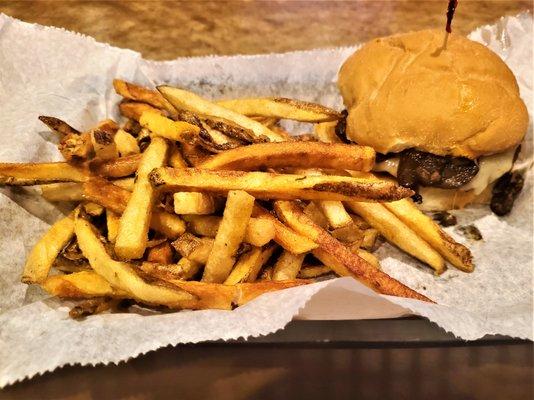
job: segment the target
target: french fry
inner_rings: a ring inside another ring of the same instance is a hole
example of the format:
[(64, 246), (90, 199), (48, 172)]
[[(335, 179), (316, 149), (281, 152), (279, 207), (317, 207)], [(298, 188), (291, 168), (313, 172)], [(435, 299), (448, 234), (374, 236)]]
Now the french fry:
[(118, 257), (122, 259), (134, 259), (142, 257), (146, 248), (148, 237), (148, 232), (155, 200), (155, 193), (153, 188), (148, 179), (149, 172), (154, 168), (162, 166), (166, 161), (168, 146), (165, 139), (154, 137), (149, 146), (143, 154), (137, 173), (136, 180), (133, 191), (126, 207), (121, 217), (119, 228), (115, 244), (115, 252)]
[(274, 266), (273, 279), (275, 281), (281, 281), (294, 279), (296, 278), (304, 260), (305, 254), (293, 254), (287, 251), (283, 251)]
[(296, 280), (284, 281), (265, 281), (250, 283), (243, 283), (236, 285), (237, 292), (234, 303), (240, 306), (249, 302), (261, 295), (270, 292), (286, 289), (311, 283), (309, 280), (295, 279)]
[(376, 268), (380, 268), (380, 265), (377, 257), (371, 253), (367, 251), (362, 249), (358, 249), (356, 252), (357, 255), (365, 260)]
[(86, 202), (83, 204), (83, 208), (86, 213), (92, 216), (98, 216), (102, 215), (104, 211), (104, 207), (98, 204), (91, 202)]
[(235, 261), (235, 255), (238, 249), (239, 245), (243, 240), (248, 222), (250, 218), (254, 204), (254, 197), (243, 191), (232, 191), (228, 192), (227, 200), (221, 223), (214, 241), (213, 247), (206, 264), (202, 278), (203, 282), (220, 283), (224, 282), (230, 273)]
[(169, 264), (172, 262), (173, 254), (171, 245), (167, 240), (147, 250), (147, 262), (155, 263), (160, 264)]
[(137, 142), (136, 138), (126, 131), (122, 129), (118, 129), (114, 137), (114, 141), (118, 152), (121, 157), (140, 153), (140, 149)]
[(168, 102), (165, 99), (158, 91), (145, 88), (132, 83), (117, 79), (114, 79), (113, 84), (116, 93), (127, 99), (147, 103), (159, 109), (166, 110), (170, 112), (175, 112), (174, 107)]
[(238, 283), (248, 282), (252, 282), (256, 280), (261, 268), (268, 260), (272, 256), (275, 246), (269, 246), (268, 248), (264, 249), (256, 247), (241, 256), (224, 283), (226, 285), (234, 285)]
[(137, 171), (141, 158), (141, 154), (134, 154), (129, 156), (121, 157), (111, 160), (101, 160), (97, 159), (93, 160), (89, 163), (89, 168), (94, 174), (105, 177), (114, 178), (121, 178), (133, 174)]
[(379, 235), (379, 231), (378, 230), (373, 228), (368, 228), (370, 229), (365, 229), (363, 232), (363, 236), (360, 248), (370, 251), (371, 251), (375, 248), (375, 244), (377, 239)]
[(182, 154), (184, 158), (188, 164), (195, 167), (199, 165), (212, 155), (212, 154), (202, 147), (198, 145), (194, 145), (183, 143), (181, 145), (182, 150)]
[(267, 117), (250, 117), (254, 120), (268, 127), (269, 128), (271, 128), (279, 123), (279, 118)]
[(150, 110), (143, 112), (139, 120), (141, 126), (150, 130), (152, 136), (162, 137), (170, 140), (188, 143), (194, 143), (197, 139), (198, 135), (200, 131), (199, 127), (183, 121), (174, 121), (164, 116), (157, 112)]
[(149, 284), (137, 275), (133, 266), (127, 263), (113, 260), (106, 251), (104, 244), (100, 241), (94, 230), (95, 228), (87, 221), (81, 218), (76, 218), (74, 222), (75, 232), (79, 246), (85, 256), (96, 273), (101, 276), (115, 288), (127, 292), (129, 297), (148, 304), (163, 305), (170, 307), (179, 307), (182, 301), (193, 300), (193, 296), (188, 293), (178, 289), (174, 290), (165, 287)]
[(74, 235), (74, 225), (73, 216), (70, 215), (57, 221), (51, 227), (34, 246), (27, 258), (21, 280), (24, 283), (39, 283), (45, 280), (55, 260), (65, 245), (71, 240)]
[(93, 156), (94, 149), (91, 133), (85, 132), (83, 133), (68, 133), (62, 136), (59, 143), (58, 148), (66, 161), (70, 161), (77, 162), (85, 160)]
[(274, 199), (333, 200), (393, 201), (412, 195), (412, 191), (389, 181), (380, 181), (375, 179), (338, 176), (308, 176), (259, 172), (225, 171), (212, 171), (190, 168), (186, 169), (156, 168), (150, 174), (150, 180), (156, 188), (166, 192), (185, 191), (205, 191), (223, 194), (233, 190), (240, 190), (245, 191), (257, 198), (264, 199)]
[(179, 192), (173, 194), (174, 208), (174, 212), (179, 215), (184, 214), (196, 214), (200, 215), (211, 214), (215, 212), (215, 203), (213, 197), (209, 194), (197, 192)]
[(283, 137), (261, 124), (241, 114), (232, 111), (208, 101), (193, 93), (188, 91), (168, 86), (157, 86), (158, 91), (177, 109), (183, 109), (203, 116), (221, 118), (228, 120), (236, 124), (252, 131), (258, 137), (266, 137), (272, 141), (283, 141)]
[(65, 298), (86, 298), (106, 296), (107, 297), (126, 297), (127, 293), (123, 291), (113, 288), (108, 281), (93, 271), (82, 271), (64, 275), (56, 275), (46, 278), (41, 284), (44, 290), (54, 296)]
[(60, 182), (62, 183), (55, 183), (43, 185), (40, 186), (41, 192), (42, 197), (49, 201), (57, 202), (60, 201), (79, 201), (83, 200), (83, 187), (81, 183)]
[(58, 118), (54, 117), (46, 116), (39, 116), (38, 119), (45, 124), (48, 128), (57, 133), (61, 135), (77, 135), (81, 133), (67, 123)]
[[(126, 208), (132, 194), (127, 190), (113, 184), (101, 178), (93, 178), (84, 184), (84, 198), (88, 200), (96, 203), (117, 214), (122, 214)], [(150, 222), (150, 227), (156, 231), (161, 233), (172, 240), (185, 232), (185, 223), (176, 215), (169, 213), (157, 208), (154, 208)]]
[(96, 128), (91, 131), (92, 142), (96, 157), (102, 160), (108, 160), (117, 158), (118, 154), (117, 147), (114, 140), (115, 135), (118, 129), (118, 125), (112, 120), (105, 120), (98, 124)]
[(0, 185), (15, 186), (28, 186), (42, 184), (61, 182), (85, 182), (89, 177), (87, 171), (82, 168), (77, 167), (64, 162), (53, 162), (51, 163), (0, 163)]
[(166, 280), (172, 280), (179, 279), (186, 280), (190, 279), (200, 271), (202, 264), (195, 262), (183, 257), (175, 264), (160, 264), (149, 262), (143, 262), (140, 267), (143, 272), (159, 279)]
[(454, 266), (465, 272), (472, 272), (474, 269), (472, 255), (468, 248), (458, 243), (444, 231), (429, 217), (424, 214), (415, 206), (410, 199), (403, 200), (384, 204), (385, 207), (394, 214), (412, 230), (430, 245), (435, 250)]
[(157, 108), (151, 106), (145, 103), (132, 101), (122, 101), (119, 105), (119, 110), (121, 114), (125, 117), (133, 120), (139, 122), (142, 115), (145, 111), (151, 111), (162, 115), (166, 115), (163, 111)]
[[(265, 245), (275, 237), (275, 227), (273, 222), (269, 220), (260, 218), (250, 218), (246, 228), (246, 230), (243, 242), (251, 244), (254, 246), (261, 247)], [(197, 215), (187, 215), (183, 217), (192, 233), (200, 236), (215, 237), (219, 228), (221, 221), (221, 217), (210, 215), (205, 216)]]
[(113, 185), (117, 186), (130, 192), (132, 191), (134, 186), (135, 180), (133, 177), (128, 177), (126, 178), (116, 179), (112, 181), (110, 181)]
[(342, 203), (338, 201), (320, 201), (315, 203), (326, 218), (330, 227), (334, 229), (345, 227), (352, 224), (352, 219), (345, 209)]
[(391, 243), (397, 246), (404, 251), (422, 261), (430, 266), (439, 274), (443, 272), (445, 268), (445, 263), (441, 256), (426, 242), (421, 238), (383, 205), (358, 202), (346, 202), (347, 206), (354, 212), (358, 214), (362, 217), (372, 226), (376, 229)]
[(344, 243), (348, 243), (352, 245), (361, 246), (364, 238), (364, 232), (352, 222), (350, 225), (330, 231), (331, 235), (338, 240)]
[(113, 244), (115, 243), (118, 231), (120, 219), (120, 215), (108, 209), (106, 211), (106, 217), (107, 237), (109, 242)]
[(328, 229), (329, 225), (328, 219), (326, 217), (319, 208), (316, 202), (310, 202), (304, 209), (304, 213), (315, 223), (324, 229)]
[(321, 265), (317, 266), (310, 266), (302, 267), (299, 272), (298, 274), (298, 278), (301, 279), (311, 279), (319, 277), (327, 274), (332, 273), (332, 270), (328, 267), (324, 265)]
[[(423, 295), (413, 290), (376, 268), (360, 257), (351, 253), (345, 246), (330, 235), (306, 216), (300, 207), (293, 202), (283, 201), (275, 201), (275, 209), (278, 215), (282, 220), (299, 233), (306, 236), (310, 239), (319, 244), (321, 251), (327, 254), (338, 263), (344, 267), (350, 274), (361, 282), (373, 289), (383, 294), (412, 298), (427, 301), (431, 301)], [(322, 260), (320, 261), (332, 268), (332, 266)], [(344, 275), (336, 271), (340, 275)]]
[(207, 261), (213, 247), (214, 240), (211, 238), (203, 237), (199, 238), (189, 233), (185, 233), (173, 242), (172, 245), (181, 256), (193, 262), (204, 265)]
[(224, 107), (237, 113), (252, 117), (269, 117), (283, 119), (287, 119), (305, 122), (320, 122), (337, 120), (341, 118), (341, 114), (334, 110), (315, 103), (286, 98), (241, 98), (243, 99), (224, 100), (216, 102), (218, 105)]
[(171, 147), (168, 161), (169, 165), (170, 166), (174, 168), (187, 168), (188, 164), (187, 163), (183, 157), (179, 147), (175, 144), (174, 143)]
[(198, 168), (214, 170), (240, 170), (245, 171), (258, 169), (288, 167), (342, 169), (347, 169), (359, 171), (370, 171), (374, 164), (375, 152), (371, 147), (342, 144), (332, 144), (316, 142), (282, 142), (280, 143), (259, 143), (222, 152), (212, 157), (201, 164)]
[(306, 237), (296, 233), (296, 232), (289, 228), (281, 222), (273, 215), (266, 210), (255, 204), (253, 211), (253, 215), (255, 218), (269, 220), (274, 226), (275, 230), (274, 241), (278, 243), (284, 249), (294, 254), (299, 254), (306, 253), (318, 247), (317, 244)]
[(203, 128), (210, 128), (215, 131), (219, 132), (224, 135), (228, 138), (232, 138), (245, 143), (256, 143), (261, 142), (268, 141), (268, 139), (264, 137), (257, 137), (254, 132), (249, 129), (244, 128), (230, 121), (224, 119), (216, 118), (201, 118)]
[(335, 130), (338, 121), (333, 121), (331, 122), (324, 122), (314, 125), (314, 134), (320, 142), (329, 143), (342, 143), (341, 139), (336, 135)]

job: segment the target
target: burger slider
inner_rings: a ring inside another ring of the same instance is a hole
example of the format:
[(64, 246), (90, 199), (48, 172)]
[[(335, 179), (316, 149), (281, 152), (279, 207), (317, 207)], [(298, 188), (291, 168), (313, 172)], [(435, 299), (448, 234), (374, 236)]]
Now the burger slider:
[(345, 129), (347, 140), (373, 147), (378, 154), (375, 170), (388, 173), (396, 177), (399, 183), (416, 191), (424, 210), (445, 210), (463, 207), (470, 203), (489, 203), (493, 190), (492, 210), (501, 216), (508, 213), (523, 184), (522, 176), (511, 172), (528, 127), (528, 114), (513, 73), (499, 57), (485, 46), (455, 34), (450, 34), (445, 49), (442, 30), (426, 30), (376, 39), (366, 44), (345, 61), (339, 73), (338, 85), (348, 112)]

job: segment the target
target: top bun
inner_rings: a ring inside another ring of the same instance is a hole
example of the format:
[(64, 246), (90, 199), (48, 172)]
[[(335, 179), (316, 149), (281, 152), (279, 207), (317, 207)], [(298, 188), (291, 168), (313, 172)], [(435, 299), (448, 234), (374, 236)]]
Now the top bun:
[(526, 133), (528, 122), (527, 110), (519, 95), (518, 85), (512, 72), (498, 56), (486, 47), (454, 33), (449, 36), (447, 46), (443, 49), (444, 32), (440, 29), (415, 32), (376, 39), (366, 44), (345, 61), (339, 73), (338, 85), (349, 113), (347, 121), (347, 136), (358, 144), (371, 146), (380, 153), (399, 152), (405, 149), (413, 148), (438, 155), (462, 156), (474, 159), (480, 156), (502, 152), (520, 143)]

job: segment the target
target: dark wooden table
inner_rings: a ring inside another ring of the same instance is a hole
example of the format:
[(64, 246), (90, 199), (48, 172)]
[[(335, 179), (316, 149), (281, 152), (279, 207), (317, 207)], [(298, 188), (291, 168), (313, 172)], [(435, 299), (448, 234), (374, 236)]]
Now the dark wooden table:
[[(189, 345), (163, 349), (116, 366), (70, 367), (12, 386), (0, 393), (2, 399), (138, 399), (188, 398), (246, 399), (280, 398), (443, 399), (532, 399), (533, 347), (531, 343), (495, 338), (468, 344), (457, 340), (423, 319), (403, 320), (317, 322), (295, 321), (283, 331), (247, 343)], [(215, 54), (248, 54), (306, 49), (354, 44), (377, 36), (444, 25), (445, 0), (425, 1), (384, 1), (235, 1), (223, 2), (107, 1), (0, 1), (0, 12), (31, 22), (58, 26), (90, 35), (101, 41), (136, 50), (151, 59), (170, 59), (180, 56)], [(533, 9), (531, 1), (460, 1), (454, 25), (455, 31), (465, 34), (480, 25), (495, 22), (499, 17)]]

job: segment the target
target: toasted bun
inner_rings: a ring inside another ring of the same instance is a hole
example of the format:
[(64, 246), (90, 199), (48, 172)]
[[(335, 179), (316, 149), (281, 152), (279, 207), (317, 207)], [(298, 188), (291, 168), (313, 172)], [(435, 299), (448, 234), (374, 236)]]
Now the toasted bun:
[(342, 66), (339, 74), (338, 85), (349, 113), (347, 124), (347, 136), (359, 144), (371, 146), (381, 153), (398, 152), (408, 148), (413, 148), (439, 155), (463, 156), (473, 159), (483, 155), (498, 153), (517, 145), (523, 138), (527, 130), (528, 116), (525, 105), (519, 96), (518, 85), (512, 72), (497, 55), (484, 46), (459, 35), (451, 34), (445, 50), (443, 48), (444, 32), (440, 30), (426, 30), (372, 40), (354, 53)]
[(478, 195), (475, 194), (473, 190), (467, 191), (426, 187), (421, 187), (419, 193), (422, 197), (422, 202), (418, 207), (424, 211), (443, 211), (457, 209), (462, 209), (471, 204), (489, 204), (491, 197), (491, 190), (494, 185), (489, 185), (483, 192)]

